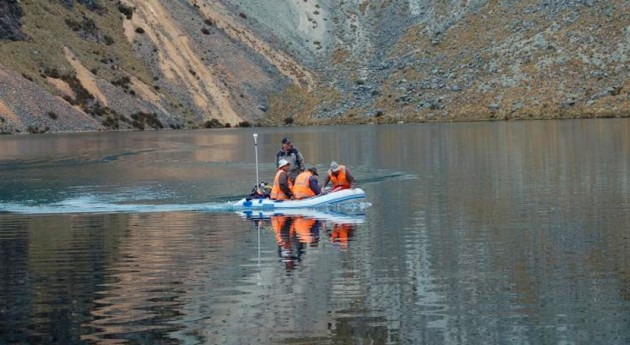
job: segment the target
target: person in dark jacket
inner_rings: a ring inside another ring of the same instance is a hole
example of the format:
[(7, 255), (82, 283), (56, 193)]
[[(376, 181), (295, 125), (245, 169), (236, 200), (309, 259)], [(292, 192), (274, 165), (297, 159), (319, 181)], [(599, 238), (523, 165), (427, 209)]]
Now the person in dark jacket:
[(303, 172), (305, 169), (304, 158), (302, 154), (294, 147), (291, 141), (288, 137), (282, 138), (282, 145), (281, 149), (277, 152), (276, 157), (276, 165), (278, 168), (278, 163), (283, 159), (287, 160), (291, 166), (289, 172), (289, 177), (292, 183), (294, 182), (299, 173)]

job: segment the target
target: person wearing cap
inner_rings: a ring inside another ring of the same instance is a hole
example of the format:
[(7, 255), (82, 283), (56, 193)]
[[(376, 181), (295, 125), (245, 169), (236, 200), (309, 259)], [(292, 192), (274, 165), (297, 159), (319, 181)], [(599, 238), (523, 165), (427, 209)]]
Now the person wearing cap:
[(355, 188), (355, 178), (351, 174), (349, 170), (344, 165), (340, 165), (334, 161), (330, 163), (330, 168), (329, 170), (323, 186), (325, 188), (329, 182), (332, 182), (333, 191), (342, 189)]
[(311, 167), (298, 175), (293, 186), (293, 191), (295, 199), (302, 199), (315, 196), (321, 194), (321, 189), (319, 186), (317, 178), (318, 175), (316, 167)]
[(275, 177), (273, 186), (270, 194), (270, 198), (276, 200), (284, 200), (291, 199), (293, 196), (290, 186), (290, 184), (288, 172), (290, 168), (290, 163), (285, 159), (281, 159), (278, 163), (278, 169)]
[(281, 149), (277, 152), (276, 157), (276, 165), (278, 165), (281, 159), (287, 160), (291, 165), (289, 172), (289, 176), (292, 184), (294, 182), (298, 174), (305, 170), (304, 159), (302, 155), (293, 145), (290, 138), (286, 137), (281, 140), (282, 145)]

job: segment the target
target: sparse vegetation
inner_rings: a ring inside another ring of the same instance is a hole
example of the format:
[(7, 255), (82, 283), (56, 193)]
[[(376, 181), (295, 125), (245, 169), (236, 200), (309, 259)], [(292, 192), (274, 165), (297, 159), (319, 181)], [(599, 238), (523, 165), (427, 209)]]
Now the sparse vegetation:
[(113, 130), (118, 130), (123, 128), (122, 125), (127, 125), (131, 122), (128, 118), (108, 108), (101, 108), (104, 119), (102, 122), (102, 124), (105, 128)]
[(122, 13), (125, 17), (126, 19), (131, 20), (133, 16), (133, 13), (135, 9), (133, 7), (126, 5), (119, 1), (117, 4), (117, 7), (120, 13)]
[(31, 134), (42, 134), (47, 132), (51, 129), (48, 126), (40, 127), (36, 125), (29, 125), (27, 128), (28, 133)]
[(137, 129), (144, 130), (148, 127), (154, 129), (160, 129), (164, 128), (163, 124), (158, 120), (157, 114), (153, 113), (138, 112), (131, 115), (132, 121), (132, 126)]
[(225, 126), (220, 122), (220, 121), (215, 118), (212, 119), (207, 121), (206, 121), (203, 126), (205, 128), (221, 128)]
[(60, 79), (66, 82), (71, 88), (75, 95), (75, 99), (71, 103), (75, 105), (78, 105), (82, 108), (87, 112), (93, 104), (94, 100), (94, 96), (86, 89), (83, 86), (77, 78), (75, 74), (68, 74), (60, 77)]
[(110, 36), (109, 35), (105, 35), (103, 36), (103, 40), (105, 44), (105, 45), (110, 46), (114, 44), (115, 43), (114, 39)]
[(77, 32), (81, 31), (85, 34), (92, 35), (97, 35), (98, 30), (94, 21), (90, 18), (84, 16), (80, 22), (70, 18), (65, 18), (65, 24), (73, 31)]
[[(626, 42), (628, 3), (620, 0), (589, 2), (588, 10), (575, 2), (555, 2), (543, 5), (533, 1), (514, 2), (512, 7), (496, 1), (476, 3), (459, 8), (448, 2), (427, 5), (427, 10), (435, 10), (435, 20), (414, 22), (409, 6), (394, 6), (395, 2), (349, 4), (345, 1), (334, 8), (325, 2), (305, 6), (310, 28), (320, 20), (328, 20), (329, 30), (306, 41), (286, 41), (273, 33), (258, 36), (269, 46), (261, 46), (248, 38), (244, 29), (215, 28), (224, 18), (208, 18), (208, 11), (201, 11), (186, 20), (177, 13), (168, 19), (180, 20), (185, 33), (195, 32), (213, 36), (203, 47), (194, 46), (200, 41), (191, 42), (195, 60), (163, 65), (163, 48), (147, 37), (125, 37), (130, 33), (142, 34), (154, 29), (132, 15), (141, 13), (145, 3), (113, 0), (35, 0), (20, 2), (19, 25), (1, 37), (0, 54), (3, 69), (15, 72), (23, 89), (34, 90), (35, 84), (42, 92), (61, 97), (68, 103), (105, 123), (108, 129), (159, 128), (149, 114), (136, 113), (134, 118), (127, 118), (140, 109), (158, 109), (153, 107), (136, 107), (140, 103), (166, 107), (159, 115), (168, 126), (220, 128), (232, 126), (222, 118), (206, 121), (201, 119), (199, 104), (222, 104), (238, 112), (248, 107), (265, 117), (262, 121), (267, 125), (300, 125), (366, 121), (381, 123), (403, 121), (503, 120), (512, 119), (628, 116), (630, 83), (624, 76), (629, 46)], [(229, 20), (252, 17), (251, 23), (269, 24), (247, 5), (234, 10)], [(301, 66), (304, 47), (312, 51), (329, 49), (311, 59), (329, 57), (328, 61), (308, 61), (309, 66), (323, 66), (309, 71)], [(34, 112), (44, 124), (56, 120), (54, 130), (62, 127), (67, 114), (54, 119), (47, 109)], [(244, 79), (239, 73), (251, 70), (252, 79), (245, 90), (235, 85)], [(235, 61), (227, 63), (220, 45), (229, 42)], [(199, 85), (199, 81), (215, 84), (226, 93), (220, 95)], [(342, 36), (352, 38), (350, 44), (327, 46)], [(201, 80), (202, 67), (221, 66), (212, 69), (207, 79)], [(280, 46), (290, 47), (288, 56), (274, 56)], [(119, 101), (110, 97), (123, 94), (102, 81), (107, 81), (126, 92)], [(17, 131), (13, 115), (3, 130)], [(374, 38), (370, 48), (361, 47), (363, 37)], [(225, 97), (229, 102), (212, 102), (211, 97)], [(120, 115), (104, 106), (106, 102), (125, 115)], [(46, 126), (33, 126), (29, 131), (42, 132)], [(252, 125), (248, 121), (235, 122), (238, 127)], [(191, 4), (200, 9), (207, 6), (197, 1)], [(389, 21), (394, 12), (400, 21)], [(234, 74), (235, 65), (244, 69)], [(273, 65), (282, 73), (277, 77)]]
[(55, 79), (60, 79), (61, 77), (61, 76), (57, 68), (45, 68), (43, 74), (44, 72), (44, 77), (49, 77)]
[(130, 89), (131, 81), (129, 77), (128, 76), (124, 76), (120, 78), (111, 82), (112, 85), (120, 87), (127, 91)]

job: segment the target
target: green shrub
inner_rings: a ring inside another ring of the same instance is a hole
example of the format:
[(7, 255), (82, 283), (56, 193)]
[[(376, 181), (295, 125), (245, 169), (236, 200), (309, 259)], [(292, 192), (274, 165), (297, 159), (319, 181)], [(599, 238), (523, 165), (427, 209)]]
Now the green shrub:
[(131, 115), (132, 121), (131, 125), (135, 128), (140, 130), (144, 130), (147, 126), (154, 129), (163, 129), (163, 124), (159, 120), (156, 113), (149, 113), (139, 112)]
[(205, 128), (219, 128), (224, 127), (219, 120), (218, 120), (214, 118), (210, 120), (205, 122), (203, 126)]
[(33, 126), (31, 125), (27, 127), (27, 131), (31, 134), (41, 134), (45, 133), (49, 131), (49, 127), (47, 126), (43, 128), (39, 128), (39, 126)]
[(120, 2), (118, 2), (117, 6), (120, 13), (121, 13), (127, 18), (125, 19), (131, 20), (133, 15), (135, 8), (132, 7), (124, 4)]
[(114, 44), (115, 43), (114, 39), (110, 36), (109, 35), (105, 35), (103, 36), (103, 40), (105, 44), (105, 45), (110, 46)]
[(120, 78), (111, 82), (112, 85), (121, 87), (122, 88), (126, 90), (129, 90), (131, 82), (130, 78), (128, 76), (124, 76)]

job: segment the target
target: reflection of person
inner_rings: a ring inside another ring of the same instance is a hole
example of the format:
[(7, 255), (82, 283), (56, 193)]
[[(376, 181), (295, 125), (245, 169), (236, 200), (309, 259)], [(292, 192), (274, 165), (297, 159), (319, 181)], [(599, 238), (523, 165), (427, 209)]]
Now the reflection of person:
[(316, 219), (300, 216), (293, 219), (293, 227), (298, 238), (301, 243), (309, 244), (312, 246), (316, 246), (319, 241), (319, 236), (320, 222)]
[(295, 180), (299, 173), (305, 171), (304, 159), (302, 155), (293, 145), (289, 138), (286, 137), (282, 139), (282, 148), (277, 152), (276, 157), (276, 165), (278, 166), (280, 160), (284, 159), (288, 161), (291, 165), (291, 169), (289, 171), (289, 175), (292, 183)]
[(323, 186), (325, 188), (329, 182), (332, 182), (333, 191), (342, 189), (355, 188), (355, 179), (345, 165), (340, 165), (334, 161), (330, 163), (330, 168), (329, 170)]
[(273, 186), (270, 194), (270, 198), (276, 200), (286, 200), (292, 198), (293, 194), (291, 190), (289, 178), (288, 171), (290, 167), (290, 163), (285, 159), (281, 159), (278, 164), (278, 169), (275, 177)]
[(333, 229), (331, 233), (331, 238), (332, 242), (337, 244), (343, 247), (347, 247), (350, 239), (355, 229), (355, 224), (334, 224)]
[(315, 167), (311, 167), (298, 175), (293, 186), (293, 191), (295, 199), (302, 199), (315, 196), (321, 194), (321, 189), (319, 186), (318, 181), (316, 176), (318, 176), (317, 170)]
[(272, 227), (276, 235), (276, 239), (278, 244), (278, 254), (285, 266), (289, 270), (295, 268), (296, 265), (300, 258), (303, 251), (302, 243), (298, 241), (296, 237), (293, 218), (284, 216), (272, 216), (271, 221)]

